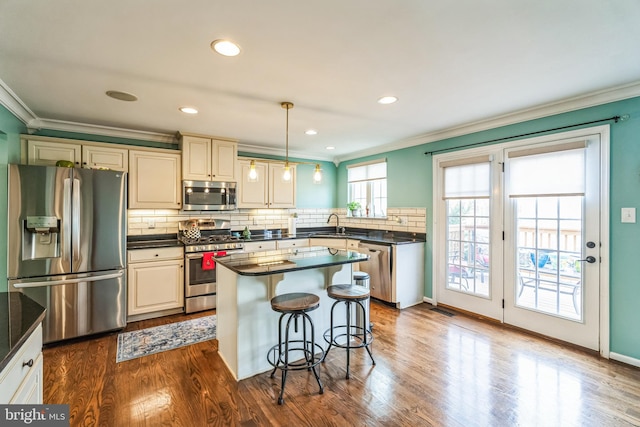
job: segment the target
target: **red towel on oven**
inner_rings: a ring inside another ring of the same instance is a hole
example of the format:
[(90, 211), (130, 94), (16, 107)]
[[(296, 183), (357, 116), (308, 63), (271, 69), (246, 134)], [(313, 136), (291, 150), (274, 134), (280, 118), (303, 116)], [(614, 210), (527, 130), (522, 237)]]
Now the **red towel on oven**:
[(211, 270), (215, 269), (215, 252), (207, 252), (203, 254), (202, 263), (202, 270)]

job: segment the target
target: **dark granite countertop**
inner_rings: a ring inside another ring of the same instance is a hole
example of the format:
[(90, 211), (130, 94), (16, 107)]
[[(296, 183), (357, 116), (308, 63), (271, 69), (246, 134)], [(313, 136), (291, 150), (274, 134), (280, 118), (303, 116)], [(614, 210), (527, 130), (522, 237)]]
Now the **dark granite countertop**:
[[(244, 241), (264, 241), (279, 240), (302, 239), (311, 237), (353, 239), (365, 242), (389, 245), (424, 243), (427, 236), (423, 233), (398, 232), (353, 228), (346, 228), (343, 233), (336, 233), (336, 227), (319, 227), (315, 228), (308, 228), (298, 229), (296, 235), (290, 235), (281, 229), (271, 230), (272, 234), (270, 237), (265, 237), (264, 230), (251, 230), (251, 238)], [(127, 249), (141, 249), (165, 247), (183, 246), (176, 234), (157, 234), (153, 235), (127, 236)], [(233, 233), (240, 233), (236, 231)]]
[(20, 292), (0, 292), (0, 370), (4, 369), (13, 356), (17, 353), (29, 336), (44, 319), (46, 309)]
[(358, 262), (369, 259), (368, 255), (361, 254), (357, 252), (340, 250), (331, 250), (327, 248), (318, 247), (307, 251), (303, 251), (297, 254), (287, 254), (277, 258), (256, 256), (248, 258), (231, 256), (217, 259), (216, 262), (243, 276), (258, 276), (297, 271)]
[(375, 230), (354, 228), (345, 228), (343, 233), (336, 233), (336, 227), (320, 227), (318, 228), (308, 228), (298, 229), (296, 235), (290, 235), (285, 232), (277, 235), (273, 231), (273, 237), (267, 238), (264, 237), (263, 230), (251, 231), (251, 237), (250, 241), (257, 241), (280, 240), (315, 237), (322, 238), (336, 238), (360, 240), (364, 242), (384, 244), (388, 245), (401, 244), (424, 243), (426, 240), (426, 233), (420, 233), (398, 232), (379, 230)]

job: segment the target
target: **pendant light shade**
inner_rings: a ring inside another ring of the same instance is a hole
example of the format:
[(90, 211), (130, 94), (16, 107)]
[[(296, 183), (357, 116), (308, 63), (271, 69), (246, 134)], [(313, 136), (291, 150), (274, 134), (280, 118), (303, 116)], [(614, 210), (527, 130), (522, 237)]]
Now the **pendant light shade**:
[(291, 180), (291, 173), (288, 158), (289, 134), (289, 110), (294, 107), (294, 104), (290, 102), (281, 102), (281, 107), (286, 109), (286, 135), (285, 158), (285, 163), (283, 175), (282, 179), (287, 182)]
[(313, 181), (316, 185), (317, 184), (321, 183), (322, 179), (322, 175), (321, 171), (320, 166), (319, 164), (316, 164), (313, 176)]
[(253, 160), (252, 159), (250, 163), (249, 176), (249, 180), (253, 182), (255, 182), (256, 181), (258, 177), (255, 165), (255, 161)]

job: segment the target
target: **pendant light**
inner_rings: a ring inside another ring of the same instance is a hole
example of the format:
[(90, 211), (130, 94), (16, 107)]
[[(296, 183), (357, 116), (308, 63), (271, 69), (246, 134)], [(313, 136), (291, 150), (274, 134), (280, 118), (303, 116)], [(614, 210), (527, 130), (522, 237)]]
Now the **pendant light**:
[(281, 107), (286, 109), (286, 144), (285, 159), (285, 163), (283, 175), (283, 180), (287, 182), (291, 180), (291, 173), (288, 158), (289, 134), (289, 110), (294, 107), (294, 104), (290, 102), (281, 102)]
[(252, 159), (250, 163), (249, 176), (248, 174), (249, 180), (250, 182), (254, 182), (257, 181), (258, 176), (257, 173), (255, 163), (254, 159), (253, 161)]
[(320, 167), (320, 164), (316, 164), (313, 176), (313, 181), (316, 185), (317, 184), (321, 183), (322, 179), (322, 175)]

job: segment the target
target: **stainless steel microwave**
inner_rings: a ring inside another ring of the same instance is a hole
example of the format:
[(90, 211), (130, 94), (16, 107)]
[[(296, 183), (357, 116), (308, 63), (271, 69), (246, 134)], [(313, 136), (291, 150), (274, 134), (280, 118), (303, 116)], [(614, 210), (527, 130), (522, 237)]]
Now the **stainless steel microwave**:
[(236, 209), (236, 182), (230, 182), (196, 181), (184, 180), (182, 187), (182, 209), (190, 211), (198, 210), (199, 211), (217, 211), (232, 210)]

